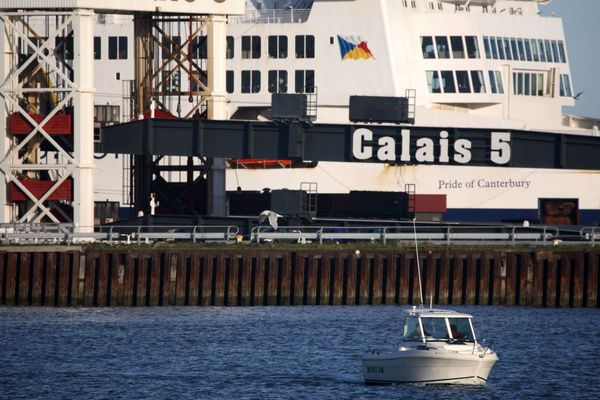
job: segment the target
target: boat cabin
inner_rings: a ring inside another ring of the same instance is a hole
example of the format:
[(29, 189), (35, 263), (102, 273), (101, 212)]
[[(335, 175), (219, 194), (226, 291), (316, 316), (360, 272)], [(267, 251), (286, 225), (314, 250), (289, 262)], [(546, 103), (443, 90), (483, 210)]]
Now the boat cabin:
[(404, 321), (402, 342), (430, 342), (434, 341), (455, 342), (475, 342), (476, 339), (471, 320), (471, 315), (444, 310), (414, 310), (408, 313)]

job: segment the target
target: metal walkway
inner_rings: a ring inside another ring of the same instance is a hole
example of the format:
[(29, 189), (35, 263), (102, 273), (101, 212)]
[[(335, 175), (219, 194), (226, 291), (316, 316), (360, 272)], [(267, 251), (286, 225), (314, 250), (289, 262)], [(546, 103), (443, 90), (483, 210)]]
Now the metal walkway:
[(248, 243), (262, 243), (269, 242), (282, 243), (323, 244), (361, 242), (388, 244), (392, 242), (414, 243), (415, 239), (421, 243), (446, 245), (463, 244), (510, 245), (519, 244), (545, 246), (582, 244), (593, 245), (600, 243), (600, 227), (570, 227), (566, 228), (554, 226), (486, 225), (434, 225), (428, 224), (416, 225), (416, 233), (411, 222), (401, 226), (343, 227), (308, 226), (281, 227), (277, 230), (264, 226), (257, 226), (252, 229), (249, 235), (243, 236), (236, 225), (208, 225), (142, 226), (98, 226), (93, 233), (82, 233), (75, 230), (74, 224), (0, 224), (0, 243), (5, 244), (70, 244), (80, 242), (94, 242), (112, 244), (145, 244), (159, 241), (200, 243), (213, 242), (229, 244), (241, 242)]

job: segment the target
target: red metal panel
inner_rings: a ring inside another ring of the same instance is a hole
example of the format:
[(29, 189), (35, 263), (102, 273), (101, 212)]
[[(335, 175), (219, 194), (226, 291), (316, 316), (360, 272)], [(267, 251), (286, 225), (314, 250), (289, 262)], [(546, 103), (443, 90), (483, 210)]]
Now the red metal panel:
[(416, 194), (410, 196), (409, 202), (412, 201), (412, 197), (415, 196), (415, 213), (442, 213), (447, 211), (446, 195), (426, 194)]
[[(30, 179), (24, 178), (19, 181), (38, 199), (42, 197), (55, 183), (55, 181)], [(52, 200), (56, 201), (61, 200), (66, 200), (73, 201), (73, 183), (71, 178), (67, 179), (49, 196), (47, 200)], [(29, 200), (27, 196), (20, 189), (16, 184), (11, 183), (10, 188), (10, 197), (12, 201), (25, 201)]]
[[(61, 113), (57, 113), (42, 127), (46, 132), (52, 135), (63, 135), (68, 136), (73, 134), (73, 117), (71, 114)], [(26, 135), (33, 131), (33, 126), (20, 113), (15, 113), (10, 116), (10, 132), (14, 135)], [(39, 124), (46, 118), (46, 115), (38, 114), (29, 114), (30, 117)]]

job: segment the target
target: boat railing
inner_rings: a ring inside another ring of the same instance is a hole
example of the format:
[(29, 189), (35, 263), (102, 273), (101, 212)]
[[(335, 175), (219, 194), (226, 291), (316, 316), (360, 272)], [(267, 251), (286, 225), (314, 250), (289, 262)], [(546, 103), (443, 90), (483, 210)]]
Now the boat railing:
[(269, 24), (270, 23), (303, 23), (308, 20), (311, 10), (309, 9), (300, 9), (288, 8), (286, 9), (266, 9), (249, 12), (242, 16), (230, 16), (229, 18), (230, 22), (241, 23)]
[(479, 355), (480, 358), (484, 358), (487, 353), (493, 351), (493, 347), (495, 346), (496, 342), (495, 340), (490, 340), (484, 347), (482, 342), (483, 351), (484, 350), (482, 354)]

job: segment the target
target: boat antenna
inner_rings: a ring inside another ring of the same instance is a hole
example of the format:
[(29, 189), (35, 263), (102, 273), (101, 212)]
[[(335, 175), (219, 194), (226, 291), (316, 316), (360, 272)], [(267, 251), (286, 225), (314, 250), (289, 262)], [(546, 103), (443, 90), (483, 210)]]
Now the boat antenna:
[(413, 217), (413, 229), (415, 246), (416, 260), (418, 275), (419, 286), (420, 302), (421, 308), (424, 304), (423, 293), (421, 277), (420, 260), (418, 246), (416, 227), (416, 217)]

